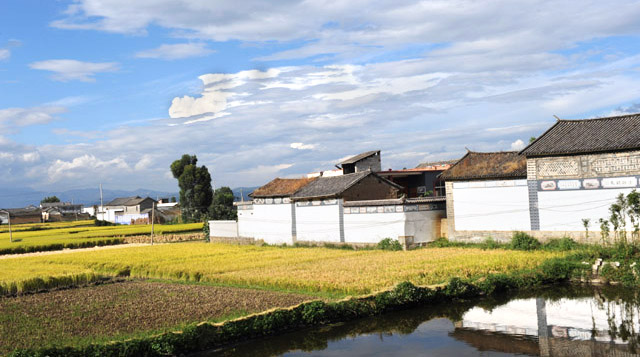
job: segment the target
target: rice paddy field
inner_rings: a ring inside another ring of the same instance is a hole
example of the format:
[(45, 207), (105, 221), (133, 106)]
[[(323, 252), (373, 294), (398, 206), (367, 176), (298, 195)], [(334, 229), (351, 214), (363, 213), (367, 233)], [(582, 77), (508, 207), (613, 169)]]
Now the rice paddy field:
[(88, 250), (43, 253), (0, 257), (0, 355), (18, 347), (77, 346), (143, 336), (170, 330), (177, 330), (186, 324), (204, 321), (220, 321), (276, 307), (291, 306), (307, 300), (318, 298), (328, 300), (369, 293), (384, 289), (403, 281), (410, 281), (418, 285), (431, 285), (445, 282), (453, 277), (478, 278), (492, 273), (511, 272), (535, 267), (545, 260), (563, 254), (546, 251), (485, 250), (473, 248), (426, 248), (408, 251), (348, 250), (313, 247), (242, 246), (199, 242), (135, 246), (126, 245)]
[(176, 329), (185, 324), (206, 321), (214, 322), (276, 307), (288, 307), (314, 298), (310, 296), (267, 291), (189, 284), (177, 284), (158, 282), (127, 281), (93, 286), (12, 297), (0, 298), (0, 354), (5, 354), (16, 348), (57, 345), (62, 346), (77, 345), (128, 338)]
[[(123, 243), (122, 237), (138, 235), (148, 235), (151, 231), (151, 225), (141, 225), (95, 226), (93, 221), (76, 221), (72, 222), (40, 223), (36, 224), (12, 225), (13, 242), (10, 241), (8, 226), (0, 226), (0, 254), (8, 254), (85, 247), (100, 245), (118, 244)], [(190, 224), (155, 225), (154, 234), (175, 234), (201, 231), (202, 223), (189, 223)]]
[(105, 277), (124, 276), (134, 278), (148, 278), (207, 283), (222, 286), (249, 287), (292, 292), (322, 294), (329, 296), (359, 295), (390, 287), (399, 282), (408, 281), (418, 285), (430, 285), (446, 282), (452, 277), (474, 278), (493, 273), (510, 272), (535, 267), (545, 260), (562, 254), (544, 251), (487, 250), (464, 248), (429, 248), (398, 252), (374, 250), (357, 251), (306, 247), (293, 248), (262, 246), (243, 246), (193, 242), (150, 246), (122, 247), (98, 250), (0, 259), (0, 292), (6, 295), (62, 286), (71, 286)]

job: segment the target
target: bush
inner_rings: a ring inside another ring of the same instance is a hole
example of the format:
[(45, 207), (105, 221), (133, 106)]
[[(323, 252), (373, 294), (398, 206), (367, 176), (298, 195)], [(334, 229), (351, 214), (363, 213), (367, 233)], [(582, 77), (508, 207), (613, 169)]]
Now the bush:
[(396, 251), (402, 250), (402, 245), (396, 240), (394, 240), (390, 238), (386, 238), (382, 240), (377, 244), (377, 249), (383, 250)]
[(94, 219), (94, 225), (97, 226), (114, 226), (118, 224), (111, 222), (104, 220)]
[(445, 237), (440, 237), (429, 244), (434, 247), (438, 247), (442, 248), (445, 247), (449, 247), (451, 244), (447, 238)]
[(523, 232), (518, 231), (513, 233), (511, 244), (511, 248), (517, 250), (532, 250), (539, 249), (541, 246), (540, 242), (531, 236)]
[(567, 251), (577, 249), (581, 245), (572, 239), (567, 237), (559, 239), (551, 239), (542, 246), (546, 249), (554, 251)]
[(487, 249), (497, 249), (502, 247), (502, 244), (496, 241), (491, 237), (488, 237), (485, 241), (484, 243)]

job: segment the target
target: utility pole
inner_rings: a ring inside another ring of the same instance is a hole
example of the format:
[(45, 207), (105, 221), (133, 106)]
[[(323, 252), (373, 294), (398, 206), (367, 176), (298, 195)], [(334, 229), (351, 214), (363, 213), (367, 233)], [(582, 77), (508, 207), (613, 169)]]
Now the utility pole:
[(12, 243), (12, 232), (11, 223), (10, 212), (7, 211), (8, 222), (10, 237), (10, 243)]
[(153, 245), (154, 230), (155, 212), (155, 202), (153, 202), (152, 205), (152, 219), (151, 226), (152, 224), (151, 231), (151, 245)]

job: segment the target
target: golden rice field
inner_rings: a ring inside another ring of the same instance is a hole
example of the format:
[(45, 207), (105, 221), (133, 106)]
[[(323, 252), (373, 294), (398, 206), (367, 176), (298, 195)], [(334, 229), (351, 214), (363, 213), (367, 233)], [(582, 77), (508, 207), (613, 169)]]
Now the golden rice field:
[(367, 293), (392, 286), (401, 281), (409, 281), (419, 285), (430, 285), (444, 282), (454, 276), (474, 278), (493, 273), (510, 272), (535, 267), (545, 260), (562, 254), (542, 251), (487, 250), (464, 248), (432, 248), (395, 252), (375, 250), (352, 251), (323, 248), (294, 248), (243, 246), (203, 243), (177, 243), (152, 246), (129, 247), (5, 259), (0, 259), (0, 291), (6, 294), (31, 290), (40, 285), (48, 287), (67, 284), (75, 277), (79, 281), (90, 280), (96, 276), (128, 275), (132, 277), (206, 282), (218, 285), (249, 287), (260, 287), (275, 290), (342, 295)]
[[(5, 224), (0, 229), (0, 254), (16, 253), (32, 251), (59, 249), (73, 247), (119, 243), (117, 237), (151, 234), (151, 225), (142, 225), (94, 226), (92, 221), (78, 221), (76, 222), (63, 222), (17, 225), (12, 226), (13, 240), (11, 243), (8, 228)], [(155, 225), (154, 232), (159, 235), (164, 234), (172, 234), (198, 231), (202, 230), (202, 223), (188, 223), (190, 224)]]

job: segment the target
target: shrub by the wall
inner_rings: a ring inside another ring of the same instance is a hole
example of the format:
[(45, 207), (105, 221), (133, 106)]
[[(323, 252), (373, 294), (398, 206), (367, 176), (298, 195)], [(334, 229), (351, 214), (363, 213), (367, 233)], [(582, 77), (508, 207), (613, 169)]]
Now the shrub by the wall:
[(511, 249), (522, 250), (534, 250), (540, 248), (541, 244), (533, 237), (523, 232), (518, 231), (513, 233), (511, 244)]

